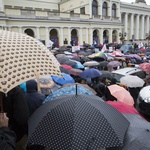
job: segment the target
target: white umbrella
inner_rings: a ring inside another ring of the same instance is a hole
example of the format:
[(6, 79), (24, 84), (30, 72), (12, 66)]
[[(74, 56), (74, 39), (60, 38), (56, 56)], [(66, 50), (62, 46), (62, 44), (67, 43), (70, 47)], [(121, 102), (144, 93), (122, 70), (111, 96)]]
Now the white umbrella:
[(83, 65), (87, 67), (94, 66), (100, 65), (99, 64), (99, 63), (95, 61), (87, 61), (89, 62), (85, 62)]
[(130, 75), (126, 75), (124, 76), (120, 79), (120, 81), (121, 83), (126, 85), (126, 86), (131, 88), (138, 87), (143, 87), (144, 83), (145, 83), (143, 79), (142, 79), (137, 76)]

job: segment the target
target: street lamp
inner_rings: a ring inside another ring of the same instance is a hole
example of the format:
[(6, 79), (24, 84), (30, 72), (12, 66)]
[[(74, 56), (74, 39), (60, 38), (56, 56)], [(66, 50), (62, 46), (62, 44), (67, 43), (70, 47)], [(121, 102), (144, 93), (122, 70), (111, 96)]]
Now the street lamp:
[(120, 31), (119, 35), (120, 39), (122, 42), (122, 44), (124, 44), (124, 40), (127, 35), (127, 33), (126, 32), (122, 33)]

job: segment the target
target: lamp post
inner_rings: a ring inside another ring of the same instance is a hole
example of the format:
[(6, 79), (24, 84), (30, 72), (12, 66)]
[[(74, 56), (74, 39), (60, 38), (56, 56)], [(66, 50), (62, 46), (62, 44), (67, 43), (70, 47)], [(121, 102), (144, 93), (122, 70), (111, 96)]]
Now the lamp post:
[(119, 35), (120, 39), (122, 42), (122, 44), (124, 44), (124, 40), (127, 35), (127, 33), (126, 32), (122, 33), (120, 31)]

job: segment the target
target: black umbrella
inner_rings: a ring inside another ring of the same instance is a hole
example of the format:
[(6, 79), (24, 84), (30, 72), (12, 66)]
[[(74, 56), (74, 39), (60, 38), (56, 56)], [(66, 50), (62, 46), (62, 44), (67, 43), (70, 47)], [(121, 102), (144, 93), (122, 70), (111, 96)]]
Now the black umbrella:
[(146, 52), (150, 52), (150, 48), (148, 48), (147, 47)]
[(73, 57), (69, 59), (75, 60), (80, 62), (80, 58), (78, 57)]
[(106, 60), (105, 59), (105, 58), (98, 56), (97, 56), (92, 59), (99, 62)]
[(76, 65), (77, 63), (73, 61), (68, 60), (62, 63), (68, 65), (72, 67)]
[(113, 74), (111, 72), (103, 70), (101, 70), (101, 74), (102, 72), (101, 77), (102, 78), (112, 79), (113, 78)]
[(29, 129), (28, 138), (28, 146), (33, 145), (43, 145), (51, 149), (58, 150), (93, 150), (110, 147), (122, 147), (125, 133), (129, 125), (129, 123), (125, 117), (121, 113), (98, 97), (97, 96), (77, 95), (69, 95), (67, 96), (63, 96), (56, 99), (48, 102), (44, 104), (38, 109), (33, 113), (29, 120), (28, 125)]
[(125, 117), (129, 120), (130, 124), (125, 137), (124, 145), (125, 145), (123, 149), (121, 150), (150, 150), (150, 144), (149, 140), (150, 136), (150, 123), (144, 119), (140, 116), (136, 114), (124, 114)]
[(63, 73), (70, 74), (68, 70), (61, 66), (59, 67), (61, 72)]
[(86, 62), (92, 60), (90, 58), (86, 57), (82, 57), (80, 61), (82, 64)]
[(80, 51), (79, 50), (78, 55), (81, 55), (86, 56), (87, 55), (84, 51)]

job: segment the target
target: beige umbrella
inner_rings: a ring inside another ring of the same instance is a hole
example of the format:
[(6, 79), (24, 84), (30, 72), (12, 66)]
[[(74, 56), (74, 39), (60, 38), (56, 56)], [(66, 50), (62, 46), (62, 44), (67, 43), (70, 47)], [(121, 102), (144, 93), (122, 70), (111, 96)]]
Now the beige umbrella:
[(6, 31), (2, 30), (4, 31), (0, 31), (0, 57), (1, 55), (0, 62), (0, 68), (1, 66), (0, 73), (0, 92), (6, 93), (16, 86), (26, 81), (34, 78), (38, 78), (38, 76), (47, 75), (54, 75), (61, 76), (61, 73), (59, 68), (60, 64), (59, 63), (50, 51), (41, 43), (37, 40), (25, 34), (18, 33)]

